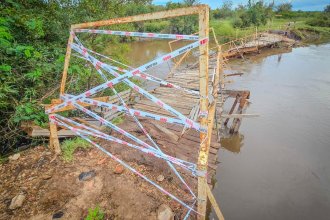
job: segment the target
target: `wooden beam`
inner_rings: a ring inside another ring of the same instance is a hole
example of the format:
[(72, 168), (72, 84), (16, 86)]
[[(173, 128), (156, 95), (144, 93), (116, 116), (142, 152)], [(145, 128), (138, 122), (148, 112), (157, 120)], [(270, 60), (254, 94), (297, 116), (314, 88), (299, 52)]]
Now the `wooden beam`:
[(119, 18), (115, 18), (107, 20), (91, 22), (71, 25), (73, 29), (83, 28), (96, 27), (104, 26), (116, 24), (121, 24), (135, 22), (145, 21), (149, 20), (162, 19), (175, 17), (189, 15), (198, 14), (201, 10), (205, 10), (203, 9), (209, 6), (206, 5), (199, 5), (195, 6), (183, 8), (180, 8), (171, 10), (163, 11), (156, 12), (132, 16)]
[(62, 74), (62, 77), (60, 89), (60, 95), (63, 95), (65, 91), (65, 86), (67, 78), (67, 74), (70, 60), (71, 54), (71, 47), (70, 45), (73, 41), (73, 36), (70, 32), (70, 35), (68, 41), (66, 53), (64, 67)]
[[(208, 42), (200, 46), (199, 68), (200, 88), (200, 96), (202, 97), (200, 100), (200, 111), (210, 113), (208, 110), (208, 99), (206, 98), (208, 95), (208, 76), (209, 78), (208, 69)], [(207, 117), (201, 118), (200, 122), (201, 126), (208, 127), (208, 134), (200, 133), (200, 147), (197, 166), (199, 171), (206, 174), (207, 170), (208, 159), (209, 147), (210, 147), (209, 142), (211, 136), (207, 136), (212, 132), (213, 126), (207, 126), (211, 124), (207, 122), (210, 115)], [(197, 206), (199, 214), (200, 213), (204, 215), (198, 215), (198, 219), (202, 220), (205, 219), (207, 201), (206, 186), (207, 188), (206, 176), (198, 176), (198, 202)], [(209, 36), (209, 6), (204, 6), (199, 12), (199, 37), (204, 38)]]
[[(229, 115), (231, 115), (234, 111), (238, 102), (238, 101), (240, 97), (240, 96), (241, 95), (237, 94), (234, 102), (229, 112)], [(229, 121), (229, 117), (228, 117), (225, 122), (224, 125), (226, 126), (227, 125)]]
[[(52, 107), (62, 103), (64, 101), (60, 99), (54, 99), (50, 102), (53, 104), (48, 105), (44, 105), (46, 109), (47, 110), (52, 108)], [(73, 105), (69, 105), (57, 110), (51, 113), (63, 112), (64, 111), (76, 109)], [(105, 102), (106, 102), (110, 99), (109, 98), (108, 96), (103, 96), (105, 97), (101, 97), (91, 98), (94, 100)], [(78, 104), (84, 107), (87, 107), (92, 105), (90, 104), (78, 101), (77, 102)]]
[(224, 217), (220, 209), (212, 192), (209, 186), (207, 184), (206, 192), (207, 190), (207, 195), (211, 204), (212, 205), (217, 216), (219, 220), (224, 220)]
[(223, 118), (247, 118), (258, 117), (261, 115), (257, 114), (224, 114), (220, 116)]

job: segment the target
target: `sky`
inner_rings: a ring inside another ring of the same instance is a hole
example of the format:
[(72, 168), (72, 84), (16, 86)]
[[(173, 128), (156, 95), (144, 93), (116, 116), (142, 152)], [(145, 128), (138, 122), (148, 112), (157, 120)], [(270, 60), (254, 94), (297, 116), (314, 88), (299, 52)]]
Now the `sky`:
[[(314, 11), (322, 11), (325, 7), (326, 5), (330, 4), (330, 0), (275, 0), (275, 3), (278, 4), (285, 2), (291, 2), (293, 6), (293, 10)], [(221, 6), (223, 0), (199, 0), (200, 3), (211, 5), (209, 6), (213, 9)], [(240, 4), (246, 4), (248, 0), (231, 0), (233, 3), (234, 7)], [(165, 0), (153, 0), (154, 3), (160, 5), (164, 5), (169, 1)], [(172, 0), (172, 2), (179, 2), (183, 0), (181, 0)], [(273, 1), (271, 0), (265, 0), (265, 2), (269, 1)]]

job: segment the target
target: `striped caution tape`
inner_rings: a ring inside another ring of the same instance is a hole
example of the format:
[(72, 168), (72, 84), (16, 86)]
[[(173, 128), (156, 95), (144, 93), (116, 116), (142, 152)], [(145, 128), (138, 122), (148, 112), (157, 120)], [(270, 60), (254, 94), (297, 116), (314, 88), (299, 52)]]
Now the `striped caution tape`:
[[(144, 117), (162, 122), (163, 122), (180, 125), (186, 125), (186, 123), (182, 122), (180, 119), (172, 118), (164, 116), (158, 115), (152, 113), (141, 111), (142, 110), (132, 109), (130, 107), (130, 113), (136, 116)], [(126, 111), (125, 107), (113, 104), (100, 101), (87, 98), (84, 98), (80, 100), (80, 101), (87, 104), (93, 105), (110, 109), (116, 111), (124, 112), (127, 114), (128, 114), (127, 109)], [(70, 98), (74, 96), (70, 95), (67, 95), (66, 93), (66, 96), (70, 97)]]
[(192, 40), (199, 40), (199, 36), (193, 35), (170, 34), (168, 34), (150, 33), (140, 32), (136, 32), (120, 31), (110, 30), (90, 29), (74, 29), (73, 31), (77, 33), (85, 33), (104, 34), (111, 35), (124, 36), (137, 37), (150, 38), (169, 39)]
[(156, 149), (133, 135), (118, 127), (112, 123), (101, 117), (95, 113), (83, 107), (77, 103), (74, 102), (73, 105), (78, 109), (82, 111), (91, 117), (97, 120), (101, 123), (104, 124), (109, 127), (123, 135), (141, 145), (147, 148), (152, 149)]
[[(140, 151), (147, 154), (148, 155), (156, 157), (173, 163), (183, 168), (192, 172), (195, 172), (196, 168), (196, 165), (192, 163), (167, 155), (157, 150), (144, 148), (136, 145), (134, 145), (122, 140), (106, 134), (102, 132), (87, 126), (79, 123), (72, 120), (56, 114), (54, 114), (55, 117), (51, 117), (51, 121), (56, 124), (63, 126), (73, 131), (77, 131), (91, 136), (100, 138), (120, 144), (122, 144)], [(75, 127), (70, 126), (69, 124), (71, 124), (75, 126)], [(65, 121), (66, 123), (63, 122)], [(85, 130), (82, 129), (87, 129)]]
[(77, 96), (72, 100), (68, 100), (64, 102), (61, 104), (57, 105), (52, 108), (47, 110), (46, 113), (49, 113), (48, 114), (65, 107), (70, 104), (70, 102), (78, 100), (82, 98), (85, 98), (95, 94), (126, 79), (131, 77), (137, 74), (138, 73), (143, 72), (155, 66), (159, 65), (167, 60), (175, 57), (186, 52), (187, 51), (197, 47), (200, 45), (204, 44), (209, 40), (206, 38), (203, 39), (183, 47), (170, 53), (163, 56), (145, 64), (120, 76), (95, 87)]
[[(139, 121), (134, 114), (131, 113), (129, 108), (128, 107), (125, 102), (117, 92), (113, 86), (109, 86), (110, 88), (118, 98), (127, 112), (131, 115), (138, 126), (143, 132), (145, 136), (149, 139), (153, 146), (161, 152), (161, 150), (157, 144), (153, 139), (148, 133), (143, 126)], [(107, 78), (105, 77), (100, 69), (101, 65), (97, 66), (100, 62), (95, 58), (93, 56), (89, 55), (87, 51), (86, 50), (86, 54), (81, 54), (87, 58), (93, 65), (101, 76), (107, 81)], [(178, 172), (171, 162), (167, 161), (167, 163), (172, 170), (193, 196), (195, 198), (197, 197), (196, 196), (192, 190)], [(125, 83), (129, 86), (133, 88), (134, 86), (135, 88), (138, 86), (133, 83), (127, 79), (125, 79), (124, 82)], [(119, 74), (114, 71), (108, 70), (112, 75), (116, 77), (120, 76)], [(85, 49), (81, 43), (80, 44), (80, 49), (84, 50)], [(76, 37), (75, 37), (75, 38), (79, 39)]]
[(191, 207), (181, 200), (172, 194), (156, 183), (148, 178), (144, 175), (136, 170), (132, 167), (117, 157), (115, 156), (105, 149), (98, 144), (91, 140), (87, 137), (78, 131), (77, 130), (73, 130), (73, 132), (103, 152), (129, 170), (135, 174), (142, 178), (149, 183), (174, 200), (179, 203), (186, 208), (190, 210), (191, 210), (197, 214), (202, 215), (204, 214), (202, 214), (193, 209), (191, 209)]
[[(205, 127), (201, 127), (200, 124), (188, 118), (159, 99), (127, 79), (124, 79), (123, 82), (126, 82), (125, 83), (136, 91), (143, 95), (150, 100), (167, 111), (178, 117), (182, 120), (183, 120), (187, 127), (192, 128), (201, 132), (207, 132), (207, 130)], [(116, 72), (112, 69), (106, 64), (99, 61), (97, 59), (90, 55), (88, 55), (88, 59), (90, 59), (93, 64), (98, 71), (101, 67), (115, 76), (117, 76), (118, 77), (112, 80), (112, 81), (121, 77), (127, 74), (129, 74), (129, 72), (123, 75), (121, 75)], [(72, 48), (83, 55), (85, 55), (88, 53), (86, 50), (82, 49), (77, 45), (76, 44), (72, 44)], [(110, 83), (107, 87), (111, 87), (114, 85)]]
[[(170, 83), (165, 80), (159, 78), (146, 73), (139, 73), (135, 75), (141, 78), (148, 80), (159, 84), (165, 87), (173, 88), (184, 91), (190, 94), (199, 96), (200, 94), (198, 91), (187, 89), (173, 83)], [(96, 52), (87, 48), (85, 48), (87, 51), (102, 57), (111, 61), (119, 64), (125, 66), (130, 69), (135, 69), (125, 64), (113, 59), (109, 57)], [(107, 64), (104, 65), (108, 65), (112, 69), (125, 73), (129, 71), (126, 69), (111, 65)], [(89, 60), (84, 57), (78, 56), (77, 57), (87, 60), (88, 62)]]

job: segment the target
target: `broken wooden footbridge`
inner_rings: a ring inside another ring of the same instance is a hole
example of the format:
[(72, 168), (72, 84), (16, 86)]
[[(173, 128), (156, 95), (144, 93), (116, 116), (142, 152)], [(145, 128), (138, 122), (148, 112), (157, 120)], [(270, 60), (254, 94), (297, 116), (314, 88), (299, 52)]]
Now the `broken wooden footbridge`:
[[(53, 99), (50, 105), (46, 105), (46, 112), (49, 116), (50, 124), (49, 130), (38, 131), (43, 135), (50, 137), (50, 147), (59, 154), (61, 153), (59, 138), (73, 135), (81, 137), (132, 172), (180, 204), (185, 211), (185, 219), (191, 214), (196, 215), (198, 219), (205, 219), (207, 203), (209, 200), (219, 219), (224, 219), (210, 188), (210, 183), (217, 167), (217, 159), (221, 136), (224, 129), (228, 128), (230, 134), (238, 131), (243, 117), (249, 103), (250, 92), (246, 91), (225, 89), (229, 78), (241, 74), (231, 73), (227, 59), (237, 56), (241, 56), (255, 48), (267, 47), (284, 40), (280, 37), (276, 38), (266, 33), (256, 35), (253, 41), (239, 39), (219, 46), (215, 37), (215, 48), (209, 48), (209, 8), (206, 4), (192, 7), (100, 21), (72, 25), (68, 42), (59, 99)], [(84, 42), (78, 38), (79, 33), (91, 34), (114, 35), (118, 36), (185, 41), (187, 44), (136, 68), (130, 67), (104, 55), (98, 53), (84, 46)], [(183, 201), (178, 193), (168, 191), (152, 179), (139, 172), (127, 163), (102, 146), (103, 141), (116, 144), (135, 150), (140, 153), (166, 162), (169, 168), (178, 179), (181, 187), (191, 194), (191, 201)], [(133, 32), (104, 29), (97, 29), (127, 23), (170, 18), (190, 15), (198, 15), (199, 32), (195, 35), (167, 34)], [(80, 94), (67, 94), (67, 80), (71, 54), (79, 57), (94, 68), (95, 76), (99, 79), (98, 84)], [(153, 76), (152, 72), (159, 65), (176, 58), (175, 64), (166, 78), (162, 79)], [(155, 90), (147, 91), (131, 81), (132, 77), (150, 81), (160, 84)], [(180, 67), (181, 63), (193, 50), (197, 52), (196, 63), (185, 68)], [(120, 93), (115, 89), (115, 84), (125, 84), (131, 89)], [(120, 115), (124, 118), (123, 122), (118, 125), (114, 124), (111, 120)], [(80, 117), (75, 113), (65, 117), (60, 113), (65, 111), (80, 112)], [(96, 96), (106, 90), (110, 90), (114, 96)], [(26, 123), (23, 128), (33, 135), (33, 128)], [(224, 102), (232, 102), (228, 110), (224, 110)]]

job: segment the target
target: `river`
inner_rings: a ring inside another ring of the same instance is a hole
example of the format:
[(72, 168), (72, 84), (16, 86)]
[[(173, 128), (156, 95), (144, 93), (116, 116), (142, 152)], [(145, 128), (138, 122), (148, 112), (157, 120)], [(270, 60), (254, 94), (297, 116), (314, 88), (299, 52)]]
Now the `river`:
[(315, 219), (322, 220), (330, 219), (330, 100), (330, 44), (323, 45), (294, 48), (292, 52), (252, 59), (245, 61), (237, 61), (233, 63), (234, 69), (239, 69), (246, 74), (241, 77), (235, 78), (235, 83), (228, 88), (246, 89), (251, 91), (251, 104), (246, 113), (258, 113), (262, 116), (256, 118), (244, 119), (238, 135), (223, 141), (224, 148), (219, 151), (219, 161), (214, 192), (226, 219), (234, 220), (247, 219), (265, 219), (269, 220), (282, 219)]
[[(278, 50), (270, 52), (278, 54), (264, 54), (244, 60), (237, 60), (232, 63), (232, 68), (244, 73), (243, 77), (234, 77), (235, 83), (229, 85), (228, 88), (251, 90), (251, 103), (246, 113), (258, 113), (261, 117), (244, 119), (238, 135), (222, 141), (223, 147), (219, 152), (219, 163), (217, 171), (215, 187), (213, 191), (226, 219), (232, 220), (251, 219), (257, 220), (294, 219), (314, 219), (323, 220), (330, 218), (330, 98), (330, 44), (324, 44), (297, 48), (289, 52)], [(132, 42), (131, 47), (132, 51), (128, 56), (134, 65), (142, 64), (156, 56), (162, 55), (168, 51), (167, 43), (161, 43), (157, 42)], [(162, 77), (168, 72), (168, 64), (164, 64), (155, 74)], [(209, 219), (213, 219), (212, 212)]]

